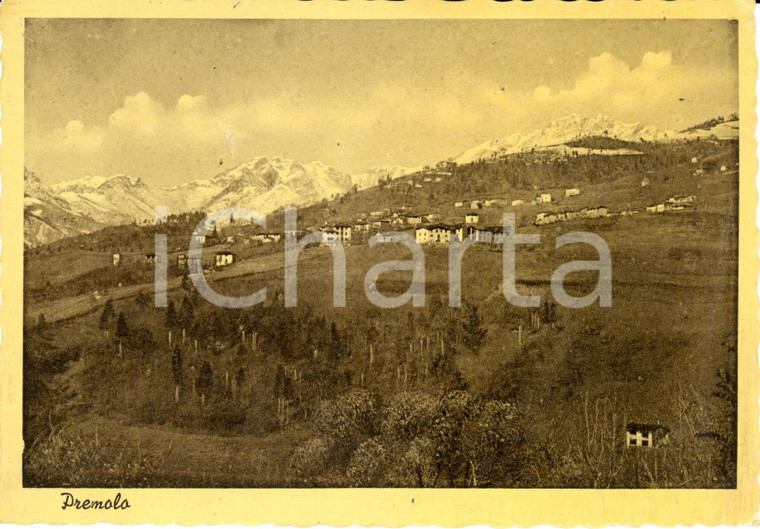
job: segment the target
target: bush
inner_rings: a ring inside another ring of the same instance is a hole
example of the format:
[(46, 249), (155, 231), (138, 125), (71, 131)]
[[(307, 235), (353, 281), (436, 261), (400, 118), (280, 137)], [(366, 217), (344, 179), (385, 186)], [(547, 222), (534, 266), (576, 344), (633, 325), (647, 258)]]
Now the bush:
[(425, 393), (419, 392), (397, 393), (391, 399), (385, 412), (381, 427), (382, 435), (390, 440), (395, 439), (402, 442), (407, 442), (428, 432), (432, 423), (436, 408), (436, 399)]
[(296, 448), (290, 460), (289, 469), (290, 474), (306, 482), (310, 482), (315, 480), (317, 476), (327, 468), (331, 446), (330, 441), (324, 437), (312, 437)]
[(360, 487), (381, 486), (382, 478), (387, 467), (386, 460), (386, 451), (384, 447), (374, 439), (368, 439), (361, 444), (353, 453), (346, 474), (351, 485)]

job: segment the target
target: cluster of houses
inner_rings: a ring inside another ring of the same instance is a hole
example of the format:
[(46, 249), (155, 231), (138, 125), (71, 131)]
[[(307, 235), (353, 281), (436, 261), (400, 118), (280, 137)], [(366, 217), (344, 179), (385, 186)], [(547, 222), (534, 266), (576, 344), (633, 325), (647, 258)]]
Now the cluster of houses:
[[(568, 211), (546, 212), (541, 212), (536, 215), (535, 225), (543, 225), (583, 218), (597, 218), (610, 216), (607, 207), (602, 206), (584, 208), (580, 210)], [(693, 204), (697, 197), (694, 195), (677, 195), (669, 198), (663, 202), (647, 206), (646, 211), (650, 213), (660, 213), (668, 211), (680, 211)], [(636, 210), (625, 210), (618, 213), (622, 216), (630, 216), (639, 212)]]
[(583, 218), (590, 219), (604, 217), (608, 217), (608, 208), (605, 206), (596, 206), (594, 207), (587, 207), (580, 210), (549, 212), (541, 212), (536, 215), (535, 225), (543, 225)]
[[(475, 200), (469, 201), (469, 209), (481, 209), (485, 207), (491, 207), (505, 205), (507, 201), (504, 199), (486, 199), (482, 200)], [(464, 201), (458, 201), (454, 203), (454, 208), (463, 208), (468, 203)]]
[[(517, 199), (510, 201), (503, 199), (486, 199), (484, 200), (473, 200), (469, 202), (470, 209), (481, 209), (485, 207), (512, 205), (516, 206), (526, 205), (526, 201), (522, 199)], [(535, 198), (527, 203), (532, 205), (541, 204), (551, 204), (554, 200), (552, 194), (542, 192), (535, 196)], [(581, 192), (579, 188), (569, 188), (564, 190), (564, 198), (579, 196)], [(454, 208), (462, 208), (466, 206), (467, 202), (463, 201), (458, 201), (454, 203)]]
[(665, 202), (649, 205), (646, 208), (647, 212), (652, 213), (661, 213), (667, 211), (679, 211), (684, 210), (686, 206), (692, 205), (696, 199), (696, 195), (681, 195), (668, 198)]
[(418, 244), (448, 244), (452, 241), (464, 241), (465, 239), (477, 242), (499, 244), (503, 244), (505, 235), (501, 226), (487, 227), (481, 227), (470, 224), (455, 226), (443, 224), (432, 225), (420, 227), (415, 230), (415, 239)]

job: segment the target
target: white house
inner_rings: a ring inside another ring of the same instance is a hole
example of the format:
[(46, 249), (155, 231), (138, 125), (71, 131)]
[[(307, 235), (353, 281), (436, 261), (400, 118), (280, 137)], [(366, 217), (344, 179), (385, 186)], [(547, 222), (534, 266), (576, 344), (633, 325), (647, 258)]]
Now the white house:
[(698, 158), (696, 157), (692, 157), (691, 162), (693, 164), (699, 163), (698, 162)]
[(351, 226), (340, 224), (330, 227), (321, 229), (323, 243), (329, 243), (337, 241), (346, 242), (351, 241), (352, 231)]
[(440, 224), (424, 227), (420, 227), (415, 230), (415, 238), (418, 243), (423, 244), (435, 243), (448, 244), (451, 240), (452, 236), (456, 237), (461, 235), (460, 231), (449, 226)]
[(453, 230), (451, 227), (443, 225), (435, 225), (430, 228), (431, 233), (432, 237), (432, 242), (447, 244), (450, 242)]
[(524, 201), (519, 199), (515, 200), (512, 200), (511, 205), (513, 206), (517, 206), (524, 205)]
[(217, 252), (216, 257), (215, 263), (217, 267), (227, 266), (233, 263), (235, 259), (235, 254), (227, 251)]
[(465, 222), (468, 224), (474, 224), (479, 222), (479, 215), (476, 213), (467, 213), (465, 216)]
[(580, 190), (577, 188), (571, 188), (569, 189), (565, 189), (565, 197), (571, 197), (580, 195)]
[(430, 229), (426, 227), (420, 227), (415, 230), (415, 239), (417, 243), (422, 244), (426, 244), (432, 240), (432, 234)]
[(464, 203), (461, 201), (456, 201), (454, 205), (455, 208), (460, 208), (464, 207)]
[(321, 242), (324, 244), (329, 244), (340, 240), (340, 235), (335, 229), (331, 228), (324, 228), (320, 230), (321, 236)]
[(548, 204), (552, 202), (552, 195), (549, 193), (542, 193), (537, 196), (535, 200), (537, 204)]
[(118, 266), (120, 263), (120, 259), (121, 257), (119, 253), (114, 253), (112, 257), (113, 261), (113, 266)]
[(419, 215), (411, 215), (406, 217), (406, 220), (407, 224), (414, 226), (421, 224), (423, 221), (423, 217)]
[(470, 202), (470, 209), (481, 209), (482, 207), (482, 205), (480, 201), (478, 200), (474, 200)]

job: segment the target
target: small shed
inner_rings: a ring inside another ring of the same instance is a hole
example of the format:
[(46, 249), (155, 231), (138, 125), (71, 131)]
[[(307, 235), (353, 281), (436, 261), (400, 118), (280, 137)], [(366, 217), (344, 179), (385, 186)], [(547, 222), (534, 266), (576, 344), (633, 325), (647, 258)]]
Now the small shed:
[(121, 257), (119, 253), (114, 253), (112, 257), (112, 260), (113, 266), (119, 266)]
[(235, 260), (235, 254), (227, 251), (217, 252), (216, 257), (215, 263), (217, 267), (221, 267), (231, 265)]

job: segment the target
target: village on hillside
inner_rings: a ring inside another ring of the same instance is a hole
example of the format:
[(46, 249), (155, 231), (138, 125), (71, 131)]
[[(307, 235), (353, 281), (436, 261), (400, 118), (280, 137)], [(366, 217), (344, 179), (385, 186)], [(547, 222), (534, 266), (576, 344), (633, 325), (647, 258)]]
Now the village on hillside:
[[(453, 241), (464, 241), (500, 245), (505, 241), (501, 215), (505, 212), (535, 212), (530, 224), (541, 226), (577, 220), (588, 220), (632, 216), (641, 213), (672, 213), (693, 211), (698, 205), (698, 195), (691, 194), (663, 196), (659, 202), (631, 204), (626, 208), (613, 210), (602, 204), (575, 206), (584, 200), (581, 186), (556, 190), (538, 191), (533, 198), (525, 197), (524, 191), (518, 194), (524, 198), (493, 197), (469, 198), (455, 201), (447, 206), (432, 206), (426, 211), (420, 211), (420, 207), (402, 205), (396, 208), (386, 208), (359, 213), (354, 219), (342, 218), (338, 222), (323, 221), (321, 225), (307, 224), (291, 234), (298, 238), (310, 233), (320, 233), (319, 242), (326, 245), (338, 242), (345, 245), (367, 244), (372, 236), (383, 242), (393, 242), (393, 233), (403, 232), (413, 236), (418, 244), (448, 244)], [(284, 231), (264, 230), (253, 224), (233, 219), (227, 221), (206, 223), (207, 235), (190, 238), (195, 242), (218, 250), (212, 255), (205, 252), (202, 265), (207, 270), (229, 266), (251, 254), (252, 249), (263, 246), (278, 247), (277, 243), (283, 243)], [(417, 190), (435, 185), (457, 165), (445, 162), (432, 169), (425, 169), (417, 177), (401, 183)], [(689, 163), (695, 167), (691, 174), (696, 178), (704, 177), (705, 169), (722, 173), (730, 172), (727, 165), (704, 164), (696, 157), (692, 157)], [(174, 257), (177, 271), (190, 270), (192, 263), (180, 246)], [(121, 252), (113, 252), (112, 262), (115, 267), (123, 263)], [(146, 262), (153, 263), (156, 255), (150, 251), (142, 256)], [(637, 185), (648, 188), (654, 184), (645, 176)]]

